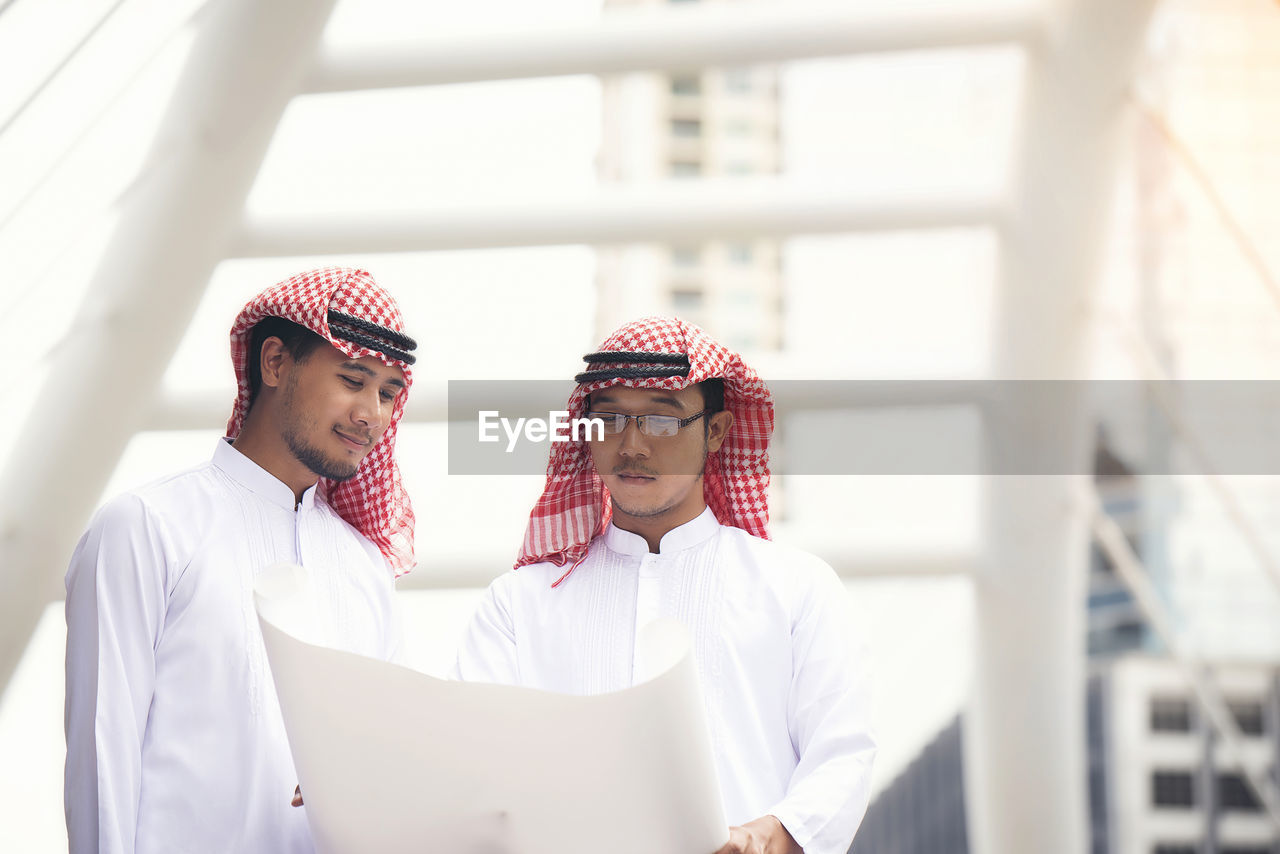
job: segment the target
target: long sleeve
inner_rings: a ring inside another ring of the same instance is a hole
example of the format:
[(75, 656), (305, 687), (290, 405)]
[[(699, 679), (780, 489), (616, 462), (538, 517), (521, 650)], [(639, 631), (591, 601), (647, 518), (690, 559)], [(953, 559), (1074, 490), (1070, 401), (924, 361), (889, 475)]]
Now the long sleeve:
[(166, 562), (162, 536), (140, 498), (125, 494), (103, 507), (76, 548), (66, 576), (66, 609), (67, 629), (65, 731), (67, 747), (64, 802), (71, 854), (134, 852), (141, 777), (141, 752), (155, 678), (155, 651), (164, 621)]
[(402, 606), (393, 588), (389, 601), (383, 633), (382, 654), (383, 659), (389, 662), (405, 666), (407, 659), (404, 638), (404, 626)]
[(780, 820), (807, 854), (842, 854), (847, 850), (867, 807), (870, 794), (871, 770), (876, 748), (870, 725), (871, 713), (867, 670), (862, 649), (854, 646), (846, 603), (847, 593), (833, 572), (824, 565), (817, 583), (803, 597), (793, 625), (793, 672), (788, 703), (788, 725), (799, 760), (782, 801), (769, 811)]
[(495, 581), (487, 590), (481, 603), (462, 636), (452, 674), (453, 679), (502, 684), (519, 684), (519, 669), (515, 629), (509, 599), (509, 591), (504, 576)]

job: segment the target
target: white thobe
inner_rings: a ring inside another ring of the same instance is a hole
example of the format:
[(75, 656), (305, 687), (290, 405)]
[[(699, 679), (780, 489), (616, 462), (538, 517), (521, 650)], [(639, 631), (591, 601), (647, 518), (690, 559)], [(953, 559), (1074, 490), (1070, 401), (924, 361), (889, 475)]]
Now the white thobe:
[(694, 520), (667, 533), (653, 554), (642, 537), (612, 526), (592, 543), (585, 561), (556, 588), (550, 586), (566, 569), (543, 562), (504, 574), (492, 584), (462, 639), (454, 675), (462, 679), (522, 685), (567, 693), (592, 694), (629, 687), (637, 676), (637, 631), (656, 617), (674, 618), (689, 629), (703, 693), (726, 819), (734, 826), (768, 814), (776, 816), (808, 854), (844, 854), (866, 810), (875, 745), (869, 726), (868, 668), (855, 647), (845, 589), (831, 568), (815, 556), (720, 525), (709, 509)]
[(292, 490), (223, 440), (206, 464), (119, 496), (101, 508), (77, 547), (67, 574), (66, 741), (65, 805), (71, 854), (86, 852), (183, 852), (289, 854), (314, 851), (303, 808), (289, 806), (297, 781), (252, 599), (252, 586), (257, 572), (281, 560), (306, 566), (336, 647), (385, 659), (397, 652), (400, 627), (391, 572), (379, 551), (309, 488), (296, 508)]

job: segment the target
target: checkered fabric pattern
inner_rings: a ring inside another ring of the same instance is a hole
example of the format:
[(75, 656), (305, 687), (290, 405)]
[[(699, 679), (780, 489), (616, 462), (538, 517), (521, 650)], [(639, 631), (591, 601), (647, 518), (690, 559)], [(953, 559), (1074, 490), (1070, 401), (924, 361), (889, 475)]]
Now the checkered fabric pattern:
[[(725, 405), (735, 419), (721, 450), (708, 456), (704, 472), (704, 499), (721, 523), (738, 527), (757, 537), (768, 538), (768, 445), (774, 423), (772, 396), (764, 382), (734, 354), (697, 326), (678, 319), (654, 317), (632, 322), (613, 333), (599, 348), (601, 352), (686, 353), (690, 363), (689, 376), (600, 381), (577, 385), (567, 404), (570, 419), (583, 417), (585, 397), (593, 391), (619, 384), (637, 388), (680, 390), (708, 379), (723, 378), (725, 388)], [(533, 509), (516, 567), (544, 561), (570, 569), (554, 583), (558, 585), (585, 558), (590, 541), (605, 530), (613, 514), (608, 489), (595, 471), (586, 441), (553, 443), (544, 492)], [(631, 362), (629, 366), (646, 367), (644, 362)], [(594, 363), (588, 369), (604, 368), (603, 364)]]
[(403, 371), (407, 388), (396, 397), (389, 426), (362, 462), (356, 476), (342, 483), (320, 480), (319, 493), (344, 518), (379, 548), (399, 578), (414, 566), (414, 513), (394, 458), (395, 438), (412, 380), (410, 365), (334, 336), (328, 327), (328, 312), (333, 309), (404, 333), (404, 323), (396, 302), (374, 280), (368, 271), (330, 266), (296, 275), (261, 293), (242, 310), (231, 329), (231, 353), (239, 390), (227, 428), (227, 437), (237, 437), (249, 408), (248, 343), (252, 327), (265, 317), (279, 316), (313, 330), (349, 358), (372, 356)]

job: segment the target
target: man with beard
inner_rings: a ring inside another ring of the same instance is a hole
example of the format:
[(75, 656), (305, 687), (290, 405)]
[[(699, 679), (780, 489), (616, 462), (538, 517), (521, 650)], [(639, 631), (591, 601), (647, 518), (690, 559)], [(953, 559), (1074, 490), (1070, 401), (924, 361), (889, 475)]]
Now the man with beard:
[(719, 854), (844, 854), (867, 807), (875, 744), (870, 732), (865, 663), (855, 652), (843, 586), (829, 566), (812, 555), (768, 541), (768, 446), (773, 424), (772, 394), (752, 369), (698, 327), (675, 319), (649, 318), (622, 327), (591, 355), (566, 408), (570, 418), (600, 419), (604, 435), (553, 444), (544, 493), (533, 509), (516, 569), (494, 581), (462, 639), (454, 675), (463, 679), (520, 685), (574, 694), (604, 693), (631, 686), (636, 675), (636, 633), (654, 618), (673, 618), (687, 627), (703, 692), (729, 838)]
[(71, 852), (311, 852), (313, 847), (304, 812), (288, 805), (297, 781), (253, 605), (254, 576), (273, 563), (287, 561), (305, 566), (332, 646), (387, 659), (397, 651), (400, 634), (392, 580), (413, 564), (413, 513), (394, 459), (395, 435), (411, 381), (414, 347), (394, 300), (361, 269), (325, 268), (293, 277), (260, 294), (242, 310), (231, 330), (231, 351), (239, 389), (225, 438), (217, 442), (211, 461), (116, 497), (99, 510), (72, 557), (66, 579), (67, 603), (65, 811)]

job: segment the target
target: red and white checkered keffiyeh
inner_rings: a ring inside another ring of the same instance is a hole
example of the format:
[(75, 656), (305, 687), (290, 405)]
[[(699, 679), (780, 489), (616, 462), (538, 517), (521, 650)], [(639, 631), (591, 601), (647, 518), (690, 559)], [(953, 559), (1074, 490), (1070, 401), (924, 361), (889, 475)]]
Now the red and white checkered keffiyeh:
[(379, 548), (399, 578), (414, 566), (414, 513), (394, 458), (395, 438), (412, 377), (409, 364), (335, 336), (329, 329), (329, 310), (351, 315), (403, 333), (405, 324), (395, 301), (365, 270), (330, 266), (296, 275), (261, 293), (242, 310), (231, 329), (231, 353), (239, 390), (227, 428), (227, 437), (238, 436), (249, 408), (248, 347), (251, 328), (264, 318), (277, 315), (316, 332), (350, 359), (372, 356), (403, 371), (406, 387), (395, 399), (390, 423), (351, 479), (338, 483), (321, 478), (318, 493), (344, 518)]
[[(703, 495), (708, 505), (721, 523), (738, 527), (757, 537), (768, 538), (768, 445), (774, 422), (772, 397), (763, 380), (736, 355), (694, 325), (678, 319), (654, 317), (635, 321), (614, 332), (599, 348), (603, 352), (679, 353), (689, 356), (689, 376), (597, 381), (578, 385), (567, 404), (570, 419), (583, 417), (586, 395), (613, 385), (678, 391), (708, 379), (723, 378), (725, 406), (735, 418), (721, 449), (708, 456), (704, 471)], [(546, 561), (571, 568), (555, 583), (559, 584), (586, 555), (590, 541), (605, 530), (613, 514), (609, 492), (595, 470), (586, 441), (553, 443), (544, 492), (532, 511), (516, 567)], [(628, 363), (644, 367), (643, 360)]]

